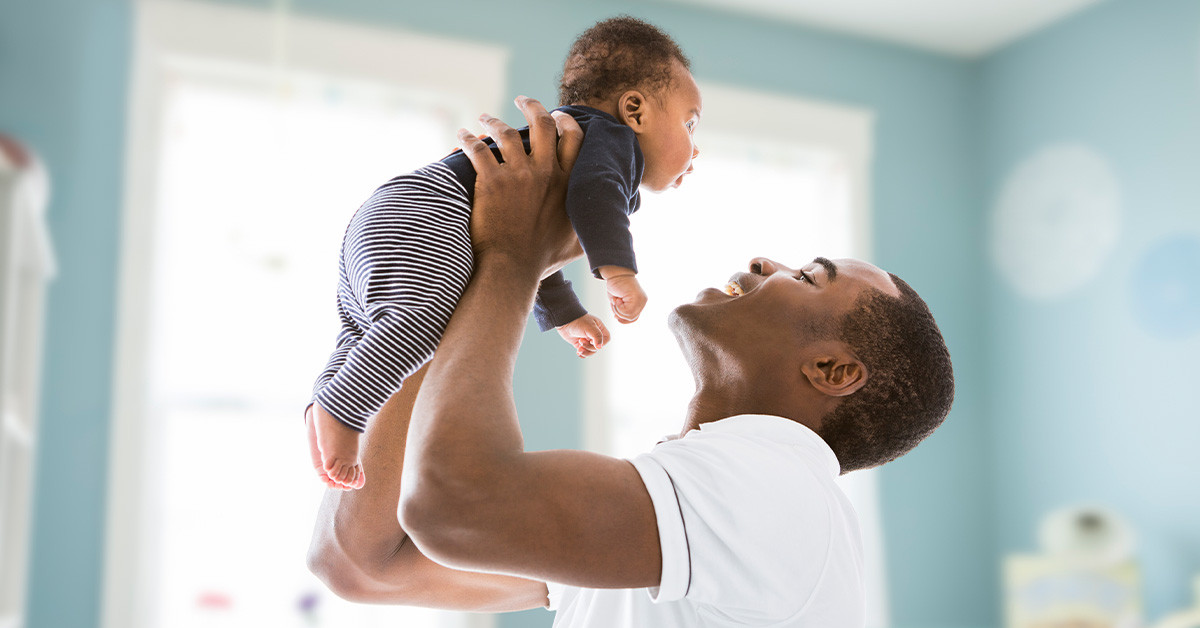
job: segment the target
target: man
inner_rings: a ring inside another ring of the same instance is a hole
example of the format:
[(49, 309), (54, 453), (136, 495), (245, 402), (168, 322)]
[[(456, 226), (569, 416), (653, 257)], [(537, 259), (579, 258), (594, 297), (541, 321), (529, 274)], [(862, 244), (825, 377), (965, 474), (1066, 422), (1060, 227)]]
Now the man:
[(539, 280), (580, 254), (561, 208), (565, 180), (578, 149), (580, 131), (569, 118), (551, 118), (535, 100), (517, 99), (531, 126), (529, 156), (513, 129), (486, 115), (482, 120), (505, 159), (500, 165), (481, 141), (463, 131), (460, 140), (479, 174), (472, 230), (476, 269), (433, 360), (392, 398), (366, 435), (364, 463), (372, 480), (361, 492), (329, 491), (321, 510), (309, 558), (310, 568), (346, 599), (477, 610), (510, 610), (552, 605), (560, 626), (858, 626), (863, 624), (862, 558), (857, 520), (833, 479), (840, 473), (884, 463), (910, 450), (945, 419), (954, 391), (948, 351), (926, 306), (904, 282), (862, 261), (818, 259), (796, 270), (762, 258), (731, 278), (728, 292), (709, 289), (673, 312), (670, 322), (698, 384), (681, 436), (630, 462), (581, 451), (524, 452), (512, 396), (511, 373)]

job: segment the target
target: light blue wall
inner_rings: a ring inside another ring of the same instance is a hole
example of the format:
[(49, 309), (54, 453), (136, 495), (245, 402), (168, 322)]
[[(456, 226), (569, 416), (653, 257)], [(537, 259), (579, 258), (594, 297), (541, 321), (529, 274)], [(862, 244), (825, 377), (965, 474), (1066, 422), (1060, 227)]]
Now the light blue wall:
[[(898, 628), (966, 628), (996, 625), (992, 479), (984, 393), (983, 261), (979, 246), (983, 230), (978, 176), (978, 86), (973, 63), (765, 21), (658, 3), (612, 2), (599, 9), (593, 3), (526, 0), (502, 5), (481, 0), (421, 4), (373, 0), (295, 0), (296, 11), (499, 43), (512, 49), (510, 91), (553, 100), (553, 79), (572, 36), (599, 18), (626, 11), (657, 22), (673, 33), (693, 56), (697, 78), (867, 107), (878, 114), (874, 171), (875, 261), (906, 278), (929, 300), (950, 342), (958, 377), (958, 399), (948, 424), (914, 453), (882, 470), (883, 500), (894, 620)], [(29, 140), (46, 158), (58, 184), (50, 215), (63, 269), (51, 295), (31, 596), (31, 628), (98, 626), (115, 295), (131, 10), (128, 0), (53, 0), (0, 7), (0, 126)], [(532, 338), (522, 354), (517, 390), (530, 448), (574, 446), (582, 439), (573, 415), (581, 397), (577, 366), (563, 367), (555, 338)], [(550, 614), (538, 612), (506, 617), (504, 626), (549, 625)], [(820, 251), (796, 251), (798, 260)], [(515, 120), (512, 108), (500, 114)]]
[(43, 0), (18, 3), (6, 0), (0, 6), (0, 128), (23, 138), (43, 156), (54, 183), (49, 221), (58, 255), (59, 273), (50, 291), (34, 522), (29, 626), (34, 627), (83, 627), (97, 625), (104, 533), (104, 514), (120, 199), (122, 182), (127, 79), (130, 48), (130, 6), (122, 0)]
[[(1193, 0), (1109, 1), (986, 59), (980, 69), (986, 206), (993, 206), (1013, 169), (1045, 146), (1064, 143), (1086, 146), (1108, 161), (1119, 185), (1122, 225), (1115, 246), (1102, 258), (1102, 270), (1077, 290), (1049, 299), (1027, 299), (992, 268), (987, 271), (993, 416), (992, 453), (997, 469), (995, 489), (999, 553), (1033, 549), (1036, 520), (1049, 509), (1068, 503), (1100, 503), (1124, 513), (1138, 529), (1150, 619), (1190, 602), (1190, 578), (1200, 572), (1200, 397), (1197, 393), (1200, 347), (1200, 3)], [(1057, 272), (1034, 258), (1004, 260), (1033, 274)]]

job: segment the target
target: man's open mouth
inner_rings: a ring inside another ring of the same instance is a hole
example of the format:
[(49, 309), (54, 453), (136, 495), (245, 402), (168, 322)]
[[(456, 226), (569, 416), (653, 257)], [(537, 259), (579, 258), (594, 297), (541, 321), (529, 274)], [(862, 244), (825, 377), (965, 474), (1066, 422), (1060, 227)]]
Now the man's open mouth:
[(745, 294), (745, 293), (740, 284), (735, 281), (730, 281), (725, 285), (724, 290), (725, 293), (731, 296), (741, 296)]

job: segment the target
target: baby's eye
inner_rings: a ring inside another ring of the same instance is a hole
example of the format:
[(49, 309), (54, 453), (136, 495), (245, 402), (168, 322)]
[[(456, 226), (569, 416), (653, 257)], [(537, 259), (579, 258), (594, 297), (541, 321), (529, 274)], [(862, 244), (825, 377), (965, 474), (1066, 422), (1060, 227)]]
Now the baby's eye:
[(685, 127), (690, 131), (694, 129), (695, 123), (695, 121), (689, 121), (685, 123)]

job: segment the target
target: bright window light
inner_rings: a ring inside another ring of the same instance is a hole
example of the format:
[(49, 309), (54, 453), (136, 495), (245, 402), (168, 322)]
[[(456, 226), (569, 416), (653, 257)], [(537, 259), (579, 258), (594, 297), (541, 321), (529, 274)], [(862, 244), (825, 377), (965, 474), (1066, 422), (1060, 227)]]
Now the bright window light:
[(708, 136), (700, 136), (702, 155), (695, 161), (695, 170), (677, 190), (643, 197), (643, 207), (632, 219), (640, 280), (650, 299), (637, 324), (619, 325), (613, 320), (604, 299), (603, 282), (588, 280), (593, 296), (590, 310), (605, 318), (614, 336), (612, 344), (593, 358), (603, 369), (610, 442), (605, 445), (615, 455), (634, 456), (666, 434), (679, 432), (687, 403), (694, 391), (693, 380), (673, 336), (665, 328), (668, 314), (675, 306), (693, 300), (701, 288), (722, 287), (733, 273), (747, 270), (751, 258), (764, 256), (797, 268), (819, 254), (832, 258), (853, 255), (848, 175), (838, 156), (786, 145)]
[(324, 489), (310, 468), (301, 413), (313, 382), (333, 347), (338, 325), (335, 309), (338, 251), (347, 221), (358, 205), (382, 182), (447, 153), (454, 128), (449, 117), (435, 107), (410, 104), (401, 94), (356, 90), (333, 84), (293, 82), (281, 90), (177, 77), (168, 89), (158, 202), (157, 281), (153, 291), (152, 397), (161, 439), (150, 441), (157, 463), (149, 503), (160, 523), (154, 562), (158, 595), (152, 625), (177, 628), (291, 626), (447, 626), (450, 614), (414, 608), (356, 605), (339, 600), (305, 569), (304, 559), (316, 510)]

